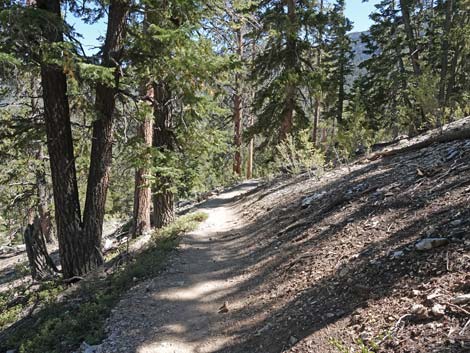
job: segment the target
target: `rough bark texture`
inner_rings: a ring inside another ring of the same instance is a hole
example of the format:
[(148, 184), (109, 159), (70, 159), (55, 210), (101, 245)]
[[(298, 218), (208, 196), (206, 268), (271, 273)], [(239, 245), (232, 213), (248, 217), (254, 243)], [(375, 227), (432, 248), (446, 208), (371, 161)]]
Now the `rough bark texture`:
[[(174, 137), (172, 131), (173, 119), (170, 105), (171, 95), (165, 83), (159, 83), (155, 85), (155, 106), (154, 115), (155, 119), (154, 130), (154, 146), (163, 151), (174, 151)], [(153, 199), (154, 207), (154, 225), (158, 228), (164, 227), (173, 221), (175, 216), (174, 203), (174, 196), (168, 186), (171, 185), (171, 181), (167, 176), (163, 176), (157, 173), (156, 178), (156, 188)]]
[[(79, 197), (76, 176), (75, 163), (68, 102), (66, 78), (61, 67), (43, 62), (41, 66), (41, 81), (43, 94), (44, 114), (47, 138), (47, 144), (50, 161), (55, 207), (55, 214), (62, 271), (65, 278), (84, 273), (87, 269), (86, 253), (84, 246), (81, 228)], [(37, 4), (38, 8), (48, 11), (60, 17), (60, 0), (38, 0)], [(50, 43), (63, 41), (63, 34), (51, 26), (45, 26), (43, 32)]]
[[(287, 58), (286, 62), (288, 70), (294, 70), (297, 62), (297, 54), (296, 49), (297, 45), (296, 12), (295, 4), (294, 0), (285, 0), (288, 12), (287, 14), (289, 23), (287, 33)], [(292, 130), (295, 105), (295, 98), (296, 88), (294, 83), (289, 82), (285, 89), (285, 104), (281, 124), (279, 139), (283, 141)]]
[[(149, 169), (145, 166), (144, 166), (136, 170), (135, 181), (134, 210), (133, 225), (134, 223), (133, 232), (133, 236), (135, 237), (150, 231), (151, 225), (151, 188), (147, 179), (147, 177), (150, 173)], [(153, 117), (146, 117), (139, 128), (139, 137), (146, 147), (151, 147), (153, 142)], [(152, 85), (149, 85), (144, 88), (144, 93), (149, 100), (153, 100), (154, 95)]]
[(97, 113), (97, 118), (93, 123), (93, 135), (89, 173), (87, 187), (85, 207), (83, 219), (84, 236), (86, 240), (86, 250), (89, 255), (88, 263), (91, 268), (98, 266), (103, 262), (101, 250), (102, 229), (112, 161), (112, 150), (114, 126), (115, 96), (117, 92), (121, 71), (120, 64), (122, 53), (129, 5), (127, 1), (113, 0), (110, 5), (105, 43), (103, 49), (102, 66), (115, 68), (115, 81), (113, 85), (97, 84), (95, 106)]
[(25, 231), (24, 236), (27, 254), (30, 266), (32, 278), (35, 280), (43, 280), (52, 277), (58, 271), (54, 263), (48, 254), (45, 241), (44, 236), (41, 230), (41, 221), (37, 216), (33, 223), (28, 225)]

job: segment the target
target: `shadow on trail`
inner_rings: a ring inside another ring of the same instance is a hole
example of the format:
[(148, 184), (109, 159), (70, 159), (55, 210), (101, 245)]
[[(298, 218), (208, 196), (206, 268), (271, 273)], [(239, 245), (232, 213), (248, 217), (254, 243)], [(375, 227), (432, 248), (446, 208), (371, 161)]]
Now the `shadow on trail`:
[[(361, 308), (367, 307), (399, 290), (405, 281), (412, 281), (416, 287), (444, 276), (448, 273), (444, 261), (435, 267), (429, 265), (434, 259), (445, 256), (445, 252), (461, 248), (464, 234), (449, 228), (449, 222), (459, 210), (461, 219), (470, 220), (470, 208), (468, 200), (447, 206), (439, 206), (450, 195), (462, 195), (470, 183), (469, 173), (449, 172), (445, 179), (421, 178), (416, 174), (416, 166), (408, 161), (437, 152), (426, 149), (408, 155), (388, 158), (350, 173), (315, 190), (316, 193), (326, 192), (329, 196), (308, 209), (300, 208), (300, 199), (277, 205), (250, 224), (229, 232), (210, 242), (192, 240), (191, 245), (199, 249), (201, 258), (214, 256), (213, 247), (224, 247), (225, 254), (216, 267), (207, 269), (204, 277), (211, 281), (221, 281), (247, 273), (245, 281), (224, 291), (203, 293), (196, 297), (181, 301), (181, 305), (191, 311), (189, 317), (204, 317), (203, 323), (210, 326), (212, 337), (237, 337), (233, 344), (222, 345), (216, 353), (275, 353), (288, 351), (292, 345), (291, 337), (301, 341), (329, 326), (341, 322)], [(215, 294), (215, 300), (234, 302), (259, 290), (270, 281), (280, 285), (324, 263), (331, 265), (324, 269), (324, 275), (310, 280), (311, 284), (294, 295), (281, 308), (276, 305), (277, 299), (289, 294), (272, 288), (273, 293), (264, 293), (266, 300), (245, 307), (232, 309), (224, 318), (233, 325), (219, 327), (220, 313), (207, 314), (204, 309), (207, 296)], [(438, 231), (448, 231), (453, 240), (450, 246), (421, 253), (411, 250), (415, 241), (423, 236), (423, 229), (431, 226)], [(190, 343), (199, 342), (203, 348), (206, 337), (193, 336), (191, 323), (174, 321), (170, 319), (167, 326), (177, 328), (165, 335), (164, 340)], [(146, 338), (135, 352), (145, 352), (145, 347), (153, 342), (157, 328), (149, 328), (137, 335)], [(355, 244), (343, 243), (340, 234), (354, 229), (360, 226)], [(388, 223), (379, 225), (381, 229), (367, 229), (364, 225), (374, 217), (386, 217)], [(210, 208), (231, 204), (230, 199), (209, 200), (204, 207)], [(255, 193), (251, 192), (243, 197), (244, 204), (255, 204), (261, 198)], [(470, 163), (469, 147), (459, 157), (458, 163)], [(341, 251), (352, 246), (356, 255), (341, 258)], [(439, 159), (444, 172), (450, 170), (450, 164), (456, 162)], [(388, 191), (380, 191), (395, 183), (399, 183), (392, 196), (387, 195)], [(464, 352), (465, 348), (445, 347), (453, 352)], [(462, 322), (464, 315), (453, 312), (453, 317)], [(398, 259), (390, 255), (397, 251), (405, 251)], [(196, 277), (194, 281), (183, 285), (190, 287), (199, 285)], [(328, 247), (334, 247), (336, 251), (328, 255)], [(160, 299), (155, 301), (156, 306), (165, 304)], [(402, 221), (402, 226), (395, 226), (394, 221)], [(444, 144), (438, 152), (445, 155)], [(444, 349), (441, 343), (432, 349)], [(333, 347), (320, 352), (337, 351)], [(461, 270), (470, 271), (468, 263)], [(299, 220), (303, 220), (300, 226), (294, 226)], [(346, 339), (339, 333), (338, 340)], [(399, 351), (389, 346), (390, 351)]]

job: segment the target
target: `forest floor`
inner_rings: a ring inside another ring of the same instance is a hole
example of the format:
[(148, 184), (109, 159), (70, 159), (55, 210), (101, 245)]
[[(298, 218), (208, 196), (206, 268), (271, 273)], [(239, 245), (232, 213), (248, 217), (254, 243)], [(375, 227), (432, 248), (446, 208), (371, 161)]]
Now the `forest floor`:
[[(414, 352), (457, 353), (470, 352), (470, 140), (457, 140), (408, 151), (387, 157), (361, 160), (316, 176), (306, 174), (291, 178), (285, 177), (257, 186), (246, 183), (203, 204), (202, 209), (210, 215), (208, 219), (197, 231), (186, 236), (162, 274), (133, 288), (115, 309), (108, 323), (108, 336), (101, 348), (106, 352), (170, 353), (209, 352), (226, 353), (331, 352)], [(427, 249), (420, 249), (420, 240), (440, 238), (430, 243)]]

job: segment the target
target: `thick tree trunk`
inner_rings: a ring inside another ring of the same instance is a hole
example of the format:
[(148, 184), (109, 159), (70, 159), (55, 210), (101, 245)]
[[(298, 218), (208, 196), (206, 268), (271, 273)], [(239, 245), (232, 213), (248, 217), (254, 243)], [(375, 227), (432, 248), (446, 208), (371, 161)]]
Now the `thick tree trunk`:
[[(63, 275), (66, 278), (82, 274), (87, 271), (87, 254), (81, 231), (80, 206), (75, 167), (75, 161), (68, 103), (66, 78), (61, 67), (52, 64), (44, 63), (41, 66), (41, 79), (43, 94), (44, 114), (53, 187), (58, 242)], [(38, 0), (37, 5), (40, 9), (48, 11), (60, 18), (60, 0)], [(48, 41), (52, 43), (64, 41), (62, 33), (51, 26), (46, 26), (43, 30)]]
[[(287, 15), (289, 23), (287, 33), (287, 54), (286, 65), (288, 70), (294, 70), (297, 62), (297, 54), (296, 50), (297, 44), (297, 26), (296, 24), (297, 20), (295, 4), (294, 0), (285, 0), (287, 8)], [(285, 140), (287, 136), (292, 131), (295, 106), (296, 85), (292, 82), (288, 82), (285, 91), (285, 102), (281, 124), (279, 139), (281, 141)]]
[[(136, 237), (150, 231), (151, 225), (151, 188), (149, 184), (148, 177), (150, 173), (148, 166), (147, 168), (148, 161), (144, 161), (144, 165), (136, 170), (135, 183), (133, 230), (133, 236)], [(139, 128), (139, 138), (143, 141), (144, 145), (147, 149), (151, 147), (153, 142), (153, 117), (146, 117)], [(146, 98), (152, 101), (154, 97), (153, 90), (153, 86), (150, 84), (144, 88), (144, 94), (146, 94)]]
[[(155, 118), (154, 131), (154, 146), (163, 152), (167, 151), (170, 152), (174, 150), (174, 137), (171, 130), (173, 125), (173, 119), (170, 105), (171, 95), (165, 83), (162, 82), (155, 85), (155, 107), (154, 114)], [(175, 216), (174, 203), (174, 197), (173, 193), (170, 189), (171, 181), (168, 177), (157, 173), (156, 180), (153, 203), (154, 203), (154, 224), (156, 228), (161, 228), (167, 225), (173, 221)]]
[(58, 271), (54, 263), (48, 254), (44, 236), (41, 230), (41, 221), (37, 216), (33, 223), (28, 225), (25, 231), (24, 236), (27, 254), (30, 266), (32, 278), (35, 280), (42, 280), (50, 278)]
[(90, 164), (83, 221), (84, 235), (89, 256), (88, 262), (91, 269), (103, 263), (101, 251), (102, 230), (105, 210), (105, 205), (109, 183), (112, 160), (112, 150), (114, 126), (115, 97), (117, 93), (121, 71), (120, 64), (123, 48), (129, 5), (128, 1), (112, 0), (109, 9), (106, 37), (103, 49), (102, 66), (115, 68), (115, 81), (113, 85), (98, 84), (96, 89), (95, 108), (97, 112), (97, 118), (93, 123), (93, 135)]
[[(239, 176), (241, 176), (241, 167), (242, 163), (241, 156), (241, 148), (242, 144), (241, 131), (243, 115), (242, 106), (241, 83), (241, 76), (238, 72), (235, 77), (234, 111), (233, 113), (234, 127), (234, 142), (235, 150), (233, 168), (233, 172)], [(237, 41), (237, 52), (239, 60), (243, 60), (243, 33), (241, 28), (239, 28), (236, 33)]]

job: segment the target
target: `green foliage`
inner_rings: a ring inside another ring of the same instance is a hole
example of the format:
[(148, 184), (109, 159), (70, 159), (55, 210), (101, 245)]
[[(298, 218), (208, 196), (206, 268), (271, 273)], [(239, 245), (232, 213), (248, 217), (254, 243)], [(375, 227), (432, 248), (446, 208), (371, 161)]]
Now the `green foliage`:
[[(46, 282), (38, 292), (31, 291), (26, 294), (30, 296), (27, 303), (39, 302), (40, 309), (33, 323), (33, 327), (27, 325), (15, 331), (8, 337), (7, 342), (0, 345), (0, 349), (19, 347), (19, 353), (34, 353), (39, 352), (58, 353), (75, 350), (84, 340), (89, 344), (99, 343), (104, 337), (104, 329), (105, 321), (123, 293), (139, 282), (157, 275), (161, 269), (162, 264), (170, 253), (178, 244), (180, 236), (195, 229), (199, 223), (207, 218), (207, 213), (197, 212), (180, 217), (172, 224), (160, 230), (155, 233), (149, 246), (128, 262), (123, 263), (110, 275), (106, 277), (92, 277), (81, 281), (76, 291), (64, 291), (64, 287), (57, 282)], [(8, 310), (4, 310), (9, 301), (3, 293), (0, 297), (0, 328), (17, 320), (19, 315), (27, 304), (17, 305)]]
[(299, 174), (306, 171), (311, 172), (314, 168), (317, 174), (322, 172), (324, 167), (325, 161), (324, 156), (321, 151), (318, 150), (310, 140), (309, 130), (302, 130), (295, 138), (291, 135), (288, 135), (284, 141), (280, 142), (276, 148), (278, 153), (276, 160), (277, 168), (280, 171), (286, 171), (291, 174)]

